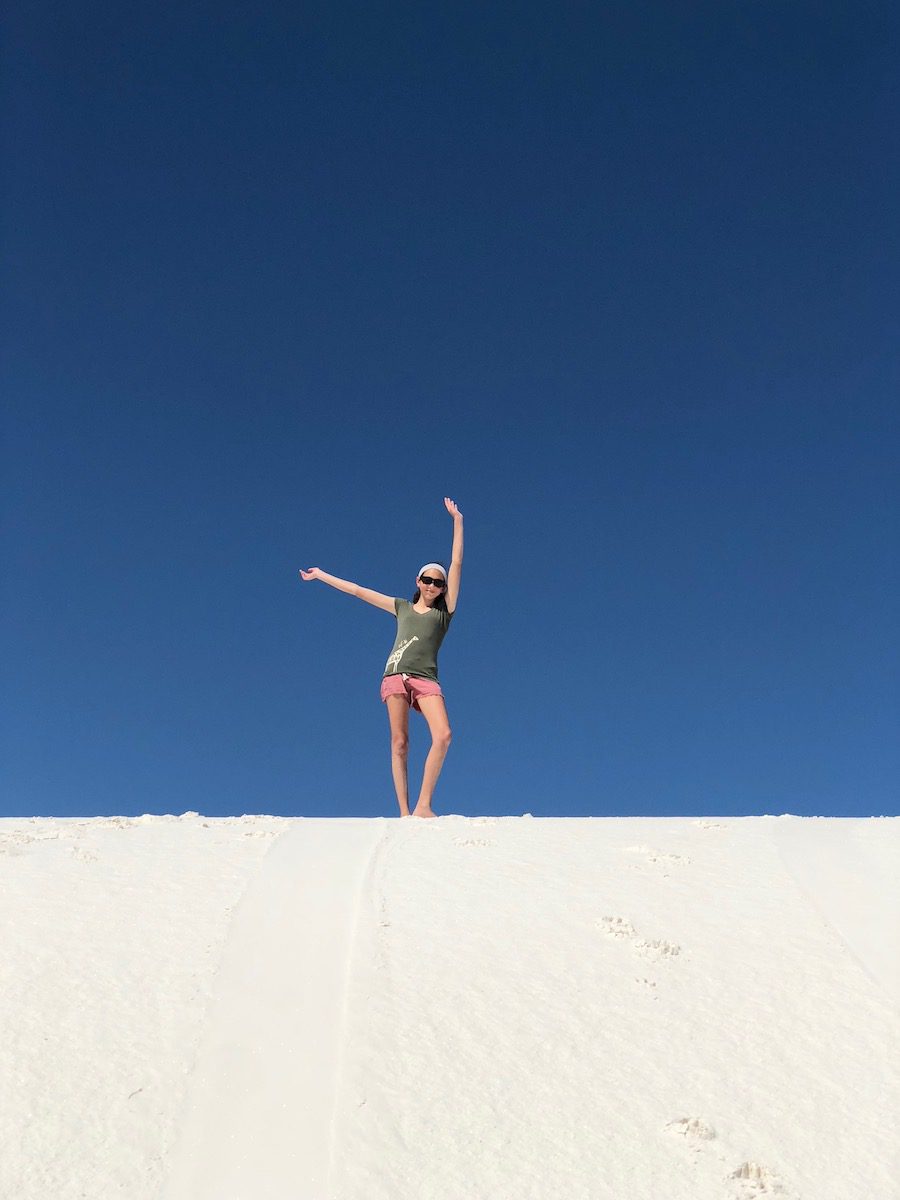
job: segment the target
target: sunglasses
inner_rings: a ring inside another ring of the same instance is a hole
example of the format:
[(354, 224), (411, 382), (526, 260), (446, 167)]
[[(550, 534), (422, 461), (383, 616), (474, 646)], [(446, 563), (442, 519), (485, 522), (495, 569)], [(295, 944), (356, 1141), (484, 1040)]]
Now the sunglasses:
[(438, 587), (442, 587), (446, 586), (445, 580), (438, 578), (434, 578), (424, 575), (420, 577), (420, 582), (424, 584)]

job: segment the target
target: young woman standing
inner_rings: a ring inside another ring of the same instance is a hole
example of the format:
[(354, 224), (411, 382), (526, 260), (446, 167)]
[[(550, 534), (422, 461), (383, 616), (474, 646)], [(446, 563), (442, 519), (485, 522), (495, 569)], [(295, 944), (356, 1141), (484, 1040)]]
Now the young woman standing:
[[(381, 697), (387, 708), (390, 725), (392, 773), (401, 816), (433, 817), (432, 797), (451, 739), (451, 732), (444, 699), (438, 680), (437, 655), (457, 605), (463, 555), (463, 517), (453, 500), (445, 496), (444, 503), (455, 524), (449, 572), (438, 562), (427, 563), (418, 573), (412, 601), (385, 595), (323, 572), (317, 567), (299, 571), (304, 580), (317, 579), (395, 615), (398, 623), (396, 638), (382, 678)], [(408, 796), (408, 732), (410, 708), (415, 708), (426, 718), (433, 742), (424, 765), (423, 779), (416, 807), (410, 815)]]

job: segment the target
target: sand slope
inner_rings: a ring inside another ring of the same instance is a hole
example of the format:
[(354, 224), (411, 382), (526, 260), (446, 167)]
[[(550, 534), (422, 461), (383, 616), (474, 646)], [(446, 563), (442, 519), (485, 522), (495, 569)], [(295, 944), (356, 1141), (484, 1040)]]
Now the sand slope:
[(437, 820), (216, 819), (186, 816), (0, 822), (0, 1194), (29, 1200), (120, 1197), (160, 1200), (508, 1200), (754, 1200), (895, 1200), (900, 1165), (891, 1136), (900, 1110), (898, 908), (900, 819), (559, 819), (442, 817)]

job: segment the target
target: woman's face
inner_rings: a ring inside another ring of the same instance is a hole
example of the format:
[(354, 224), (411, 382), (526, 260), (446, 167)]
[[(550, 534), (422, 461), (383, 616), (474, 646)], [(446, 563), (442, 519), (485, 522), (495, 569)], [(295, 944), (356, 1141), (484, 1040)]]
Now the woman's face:
[[(427, 603), (432, 604), (439, 597), (444, 589), (443, 586), (430, 585), (422, 582), (421, 575), (417, 580), (417, 585), (420, 591), (421, 596)], [(443, 579), (434, 569), (425, 572), (426, 577), (432, 579)]]

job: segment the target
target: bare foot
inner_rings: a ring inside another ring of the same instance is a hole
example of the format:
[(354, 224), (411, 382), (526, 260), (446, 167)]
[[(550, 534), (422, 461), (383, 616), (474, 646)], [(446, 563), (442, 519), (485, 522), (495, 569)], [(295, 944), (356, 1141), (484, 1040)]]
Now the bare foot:
[(416, 817), (432, 818), (437, 816), (430, 808), (421, 809), (416, 808), (413, 812), (412, 815)]

